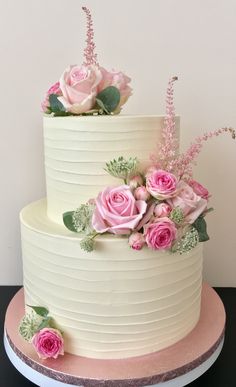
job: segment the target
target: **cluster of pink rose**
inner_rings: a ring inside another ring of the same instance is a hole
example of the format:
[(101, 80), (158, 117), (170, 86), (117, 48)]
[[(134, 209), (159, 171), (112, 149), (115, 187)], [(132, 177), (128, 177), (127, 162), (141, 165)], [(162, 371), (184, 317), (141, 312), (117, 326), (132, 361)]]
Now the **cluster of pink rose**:
[(115, 113), (120, 111), (121, 107), (127, 100), (133, 91), (129, 85), (131, 79), (122, 72), (120, 71), (109, 71), (98, 65), (94, 64), (86, 65), (88, 64), (80, 66), (74, 65), (68, 67), (61, 76), (60, 80), (53, 85), (47, 92), (45, 99), (42, 104), (42, 110), (46, 113), (50, 112), (49, 96), (55, 93), (67, 112), (77, 115), (85, 113), (93, 109), (96, 101), (96, 95), (111, 85), (115, 87), (120, 91), (120, 101), (116, 109)]
[[(129, 243), (132, 248), (139, 251), (145, 244), (150, 248), (156, 250), (170, 249), (181, 233), (180, 231), (184, 226), (193, 224), (200, 215), (204, 215), (207, 209), (209, 194), (208, 190), (199, 183), (193, 180), (187, 182), (178, 178), (173, 174), (163, 170), (151, 168), (147, 173), (145, 179), (140, 175), (135, 176), (130, 180), (129, 185), (123, 185), (116, 187), (109, 187), (100, 193), (95, 201), (95, 209), (92, 218), (92, 226), (95, 231), (99, 233), (109, 232), (115, 234), (124, 234), (129, 235)], [(174, 209), (179, 209), (183, 217), (180, 223), (174, 221), (174, 219), (171, 215)]]

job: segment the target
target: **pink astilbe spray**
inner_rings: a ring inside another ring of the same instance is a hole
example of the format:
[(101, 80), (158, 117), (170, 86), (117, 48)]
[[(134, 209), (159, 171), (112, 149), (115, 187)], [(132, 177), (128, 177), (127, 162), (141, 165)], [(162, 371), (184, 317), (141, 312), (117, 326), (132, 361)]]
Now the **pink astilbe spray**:
[(85, 60), (83, 64), (86, 66), (89, 65), (98, 65), (97, 59), (97, 55), (95, 52), (95, 44), (93, 40), (94, 36), (93, 23), (91, 14), (90, 10), (86, 7), (82, 7), (82, 10), (86, 13), (87, 23), (87, 37), (86, 41), (87, 45), (85, 49), (84, 50), (84, 56)]
[(227, 132), (231, 135), (234, 140), (236, 136), (235, 130), (232, 128), (225, 127), (217, 130), (206, 133), (202, 136), (197, 137), (195, 140), (186, 151), (185, 153), (179, 155), (173, 162), (172, 166), (175, 171), (175, 174), (181, 178), (189, 179), (192, 178), (192, 168), (196, 163), (196, 159), (200, 152), (204, 144), (208, 139), (219, 136), (219, 135)]
[(173, 86), (174, 82), (179, 78), (173, 77), (169, 80), (168, 84), (166, 98), (166, 114), (164, 122), (164, 126), (162, 130), (162, 140), (159, 146), (158, 154), (159, 154), (158, 158), (154, 155), (151, 156), (152, 161), (155, 166), (170, 172), (173, 170), (173, 159), (177, 156), (178, 145), (176, 137), (175, 122), (175, 111), (173, 99), (173, 95), (174, 91)]

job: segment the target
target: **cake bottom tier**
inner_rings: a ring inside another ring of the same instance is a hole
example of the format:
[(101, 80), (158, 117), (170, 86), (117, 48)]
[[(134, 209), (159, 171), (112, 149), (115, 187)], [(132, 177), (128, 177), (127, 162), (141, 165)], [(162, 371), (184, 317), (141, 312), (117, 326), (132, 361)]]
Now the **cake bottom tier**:
[(147, 248), (137, 251), (130, 249), (126, 237), (108, 235), (97, 238), (95, 251), (87, 253), (80, 249), (78, 234), (72, 233), (64, 227), (49, 220), (46, 214), (46, 200), (41, 200), (24, 208), (21, 213), (22, 247), (24, 275), (25, 303), (29, 305), (37, 305), (47, 307), (58, 326), (64, 332), (65, 350), (70, 353), (92, 358), (107, 359), (126, 358), (155, 352), (173, 344), (185, 337), (197, 324), (200, 313), (202, 278), (202, 245), (200, 244), (190, 252), (183, 254), (153, 251)]

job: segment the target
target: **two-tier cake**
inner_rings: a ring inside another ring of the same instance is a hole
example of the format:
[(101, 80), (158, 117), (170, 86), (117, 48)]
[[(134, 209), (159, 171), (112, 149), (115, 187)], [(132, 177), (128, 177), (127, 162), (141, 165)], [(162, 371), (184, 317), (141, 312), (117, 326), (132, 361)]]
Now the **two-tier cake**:
[(202, 278), (202, 242), (208, 239), (205, 218), (210, 209), (208, 203), (209, 195), (207, 189), (193, 179), (191, 166), (200, 150), (203, 143), (210, 135), (232, 130), (225, 128), (200, 138), (182, 155), (179, 151), (179, 118), (175, 117), (173, 102), (173, 84), (176, 78), (171, 78), (168, 85), (167, 94), (166, 116), (133, 116), (117, 115), (131, 94), (130, 79), (121, 72), (108, 71), (99, 65), (94, 50), (92, 24), (90, 12), (85, 8), (88, 21), (87, 45), (84, 65), (67, 67), (58, 82), (51, 87), (43, 103), (44, 117), (44, 143), (47, 198), (27, 206), (21, 211), (22, 244), (26, 314), (20, 325), (20, 334), (32, 344), (41, 358), (56, 357), (66, 352), (91, 358), (106, 359), (128, 358), (158, 351), (177, 342), (187, 335), (197, 324), (200, 313)]

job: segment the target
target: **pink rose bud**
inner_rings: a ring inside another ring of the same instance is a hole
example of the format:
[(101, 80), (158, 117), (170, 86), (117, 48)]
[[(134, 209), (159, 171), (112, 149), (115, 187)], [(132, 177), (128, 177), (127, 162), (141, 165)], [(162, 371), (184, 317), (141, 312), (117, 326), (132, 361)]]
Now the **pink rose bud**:
[(145, 243), (145, 239), (143, 235), (144, 234), (142, 234), (138, 232), (135, 232), (131, 234), (129, 238), (129, 245), (130, 245), (132, 249), (137, 250), (141, 250)]
[(49, 97), (52, 93), (53, 94), (61, 95), (61, 91), (59, 82), (54, 83), (49, 89), (46, 94), (46, 96), (44, 100), (41, 105), (42, 109), (43, 112), (47, 113), (49, 110), (50, 103), (49, 102)]
[(143, 182), (144, 182), (142, 176), (140, 175), (137, 175), (133, 176), (130, 180), (129, 185), (131, 189), (135, 189), (139, 186), (142, 186)]
[(172, 209), (171, 206), (166, 203), (161, 203), (157, 205), (156, 206), (154, 210), (154, 215), (159, 218), (164, 217), (168, 217), (168, 216), (170, 213)]
[(145, 186), (139, 186), (141, 187), (137, 187), (134, 192), (134, 195), (137, 200), (142, 200), (147, 201), (150, 197), (150, 195)]
[(64, 355), (64, 343), (63, 338), (59, 330), (47, 327), (40, 330), (34, 335), (32, 339), (32, 343), (39, 357), (43, 359), (50, 358), (55, 358), (55, 359), (60, 355)]
[(208, 199), (210, 195), (209, 196), (209, 191), (203, 186), (201, 184), (194, 180), (190, 180), (188, 183), (192, 188), (195, 193), (204, 199)]

